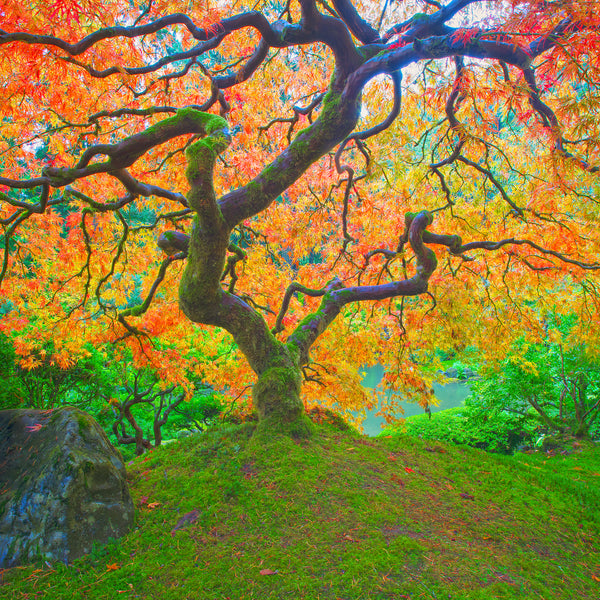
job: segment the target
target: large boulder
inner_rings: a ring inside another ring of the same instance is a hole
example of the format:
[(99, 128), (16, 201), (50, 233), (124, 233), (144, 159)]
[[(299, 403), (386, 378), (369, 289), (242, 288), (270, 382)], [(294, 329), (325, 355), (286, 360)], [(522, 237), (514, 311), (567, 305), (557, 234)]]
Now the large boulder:
[(63, 407), (52, 411), (26, 410), (12, 410), (0, 411), (0, 568), (10, 567), (40, 559), (68, 563), (92, 550), (94, 543), (105, 543), (111, 538), (118, 538), (130, 530), (134, 521), (134, 507), (127, 485), (124, 465), (121, 455), (110, 443), (105, 433), (91, 416), (73, 407)]

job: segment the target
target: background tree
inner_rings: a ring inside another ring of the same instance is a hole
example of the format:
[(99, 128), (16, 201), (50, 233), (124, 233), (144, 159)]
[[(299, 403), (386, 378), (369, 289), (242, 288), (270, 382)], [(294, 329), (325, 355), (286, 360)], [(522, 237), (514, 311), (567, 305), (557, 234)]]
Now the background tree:
[(155, 373), (139, 369), (130, 374), (127, 369), (123, 369), (121, 375), (123, 384), (113, 391), (112, 397), (106, 398), (111, 406), (114, 418), (112, 425), (112, 431), (119, 444), (135, 444), (135, 455), (141, 455), (147, 449), (161, 445), (163, 438), (163, 427), (173, 424), (174, 417), (179, 416), (185, 428), (203, 429), (221, 414), (221, 403), (205, 386), (198, 384), (186, 406), (184, 402), (188, 395), (185, 389), (173, 385), (163, 386)]
[(597, 420), (600, 413), (600, 365), (585, 346), (577, 346), (565, 351), (562, 345), (551, 340), (556, 330), (552, 330), (551, 336), (541, 344), (526, 343), (521, 340), (498, 368), (484, 369), (482, 379), (473, 383), (473, 396), (467, 403), (472, 413), (477, 412), (484, 417), (491, 416), (494, 412), (511, 413), (536, 421), (548, 433), (566, 433), (580, 437), (588, 437), (592, 428), (597, 436)]
[(110, 347), (104, 352), (94, 348), (81, 348), (82, 356), (73, 357), (69, 364), (57, 364), (51, 343), (17, 359), (13, 341), (0, 332), (0, 409), (22, 408), (46, 410), (68, 405), (84, 409), (96, 418), (109, 435), (114, 433), (117, 443), (134, 446), (130, 453), (142, 454), (145, 449), (160, 445), (165, 437), (169, 439), (203, 430), (221, 416), (236, 420), (237, 399), (229, 399), (226, 413), (223, 413), (223, 396), (198, 380), (194, 369), (199, 359), (198, 354), (181, 357), (190, 370), (186, 377), (187, 386), (161, 382), (161, 372), (150, 368), (131, 368), (132, 357)]
[[(370, 402), (360, 387), (360, 366), (380, 361), (387, 366), (386, 384), (395, 389), (429, 389), (414, 363), (433, 350), (480, 346), (491, 360), (500, 357), (518, 329), (533, 338), (543, 335), (544, 312), (556, 306), (579, 317), (578, 341), (597, 340), (598, 200), (598, 2), (481, 1), (470, 0), (363, 3), (348, 0), (271, 2), (225, 4), (213, 2), (92, 0), (23, 3), (5, 2), (0, 40), (2, 50), (0, 219), (5, 237), (0, 278), (8, 300), (2, 327), (18, 331), (34, 312), (39, 320), (38, 337), (54, 337), (59, 358), (69, 343), (121, 341), (130, 347), (138, 363), (155, 362), (171, 380), (185, 372), (177, 353), (159, 357), (150, 340), (167, 337), (184, 347), (203, 334), (184, 320), (218, 329), (205, 351), (214, 357), (203, 373), (235, 391), (251, 384), (254, 371), (253, 402), (263, 425), (301, 431), (305, 427), (300, 388), (305, 377), (304, 397), (349, 409)], [(248, 363), (233, 353), (219, 354), (227, 330)], [(168, 255), (160, 261), (154, 242)]]

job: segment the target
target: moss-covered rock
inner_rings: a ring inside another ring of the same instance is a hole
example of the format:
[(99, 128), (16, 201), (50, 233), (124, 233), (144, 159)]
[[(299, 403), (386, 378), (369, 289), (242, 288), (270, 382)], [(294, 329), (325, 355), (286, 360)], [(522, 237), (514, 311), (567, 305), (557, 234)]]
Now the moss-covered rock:
[(54, 411), (22, 410), (0, 411), (0, 567), (10, 567), (40, 559), (67, 563), (91, 551), (94, 543), (105, 543), (111, 538), (119, 538), (132, 528), (134, 520), (134, 507), (126, 482), (124, 465), (120, 454), (110, 443), (104, 432), (91, 416), (73, 407), (63, 407)]
[(572, 451), (574, 443), (580, 445), (580, 440), (568, 432), (563, 433), (557, 433), (544, 436), (540, 443), (540, 446), (543, 451), (559, 451), (568, 452)]

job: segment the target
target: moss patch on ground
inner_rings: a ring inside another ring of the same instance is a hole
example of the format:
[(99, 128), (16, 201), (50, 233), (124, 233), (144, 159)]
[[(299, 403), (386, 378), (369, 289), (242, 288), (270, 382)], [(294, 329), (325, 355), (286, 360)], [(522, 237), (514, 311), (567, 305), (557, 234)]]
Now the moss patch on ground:
[(596, 600), (600, 583), (600, 452), (593, 446), (576, 447), (570, 455), (521, 455), (507, 457), (401, 435), (371, 439), (323, 420), (310, 439), (298, 440), (282, 437), (252, 444), (253, 424), (224, 427), (162, 447), (128, 464), (131, 489), (137, 508), (137, 526), (131, 534), (70, 565), (40, 565), (3, 572), (0, 598), (107, 599), (284, 599), (475, 599), (506, 598), (569, 600), (573, 598)]

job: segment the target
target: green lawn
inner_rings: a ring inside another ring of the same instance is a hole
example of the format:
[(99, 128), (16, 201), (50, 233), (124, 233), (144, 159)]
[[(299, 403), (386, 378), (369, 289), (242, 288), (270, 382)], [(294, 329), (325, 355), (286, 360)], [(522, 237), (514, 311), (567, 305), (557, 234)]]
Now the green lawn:
[(309, 442), (280, 437), (259, 445), (251, 436), (252, 424), (223, 428), (157, 449), (127, 466), (137, 513), (136, 529), (127, 536), (70, 565), (40, 565), (3, 572), (0, 598), (197, 600), (296, 599), (472, 599), (511, 598), (561, 600), (600, 598), (600, 449), (590, 445), (576, 446), (569, 455), (518, 455), (512, 458), (401, 435), (372, 439), (323, 423)]

